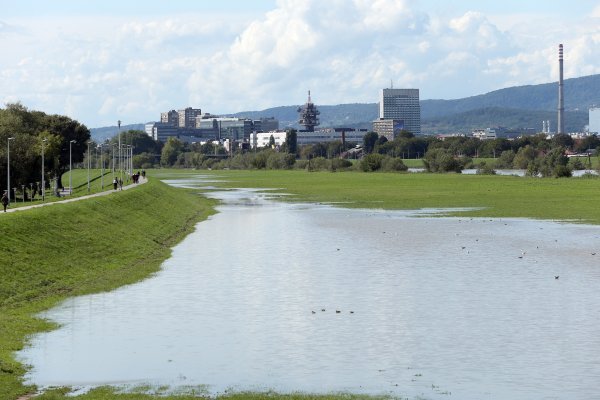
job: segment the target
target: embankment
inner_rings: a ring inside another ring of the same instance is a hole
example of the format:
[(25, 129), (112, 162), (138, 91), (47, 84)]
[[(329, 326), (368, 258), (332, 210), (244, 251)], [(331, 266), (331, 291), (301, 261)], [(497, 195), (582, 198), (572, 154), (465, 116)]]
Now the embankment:
[(51, 324), (36, 318), (35, 314), (51, 307), (68, 297), (109, 290), (144, 279), (159, 269), (162, 262), (169, 257), (172, 247), (193, 230), (195, 224), (214, 212), (214, 202), (199, 195), (194, 191), (173, 188), (157, 180), (151, 181), (132, 190), (115, 193), (109, 196), (25, 211), (0, 215), (0, 399), (15, 399), (35, 389), (21, 385), (25, 368), (14, 360), (14, 352), (22, 348), (28, 335), (52, 328)]

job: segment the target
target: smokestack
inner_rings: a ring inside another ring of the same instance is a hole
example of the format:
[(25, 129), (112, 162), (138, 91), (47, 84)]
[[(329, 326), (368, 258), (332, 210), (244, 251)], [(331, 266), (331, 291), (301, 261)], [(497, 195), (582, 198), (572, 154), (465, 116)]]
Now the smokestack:
[(558, 116), (557, 133), (561, 134), (565, 133), (564, 124), (564, 104), (563, 81), (563, 45), (559, 43), (559, 81), (558, 104)]

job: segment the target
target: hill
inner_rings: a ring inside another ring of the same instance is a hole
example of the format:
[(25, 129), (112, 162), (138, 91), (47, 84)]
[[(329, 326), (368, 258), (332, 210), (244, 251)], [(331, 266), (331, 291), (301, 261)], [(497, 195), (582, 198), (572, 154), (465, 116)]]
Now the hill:
[[(117, 135), (119, 131), (118, 126), (108, 126), (110, 127), (90, 128), (91, 137), (93, 141), (99, 142), (103, 142), (107, 139), (111, 138)], [(123, 132), (129, 130), (144, 130), (144, 126), (143, 122), (138, 124), (122, 125), (120, 129), (122, 133)]]

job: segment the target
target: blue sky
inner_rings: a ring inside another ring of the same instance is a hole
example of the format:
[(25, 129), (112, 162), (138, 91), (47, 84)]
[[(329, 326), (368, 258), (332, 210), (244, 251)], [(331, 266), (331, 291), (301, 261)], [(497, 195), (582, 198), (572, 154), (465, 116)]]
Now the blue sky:
[(379, 90), (393, 80), (395, 87), (415, 87), (421, 89), (421, 98), (456, 98), (479, 94), (509, 86), (557, 81), (557, 44), (565, 44), (565, 74), (567, 78), (600, 73), (600, 3), (588, 0), (559, 1), (327, 0), (222, 0), (218, 1), (190, 0), (118, 0), (0, 0), (0, 38), (3, 50), (0, 54), (0, 102), (20, 102), (29, 108), (68, 115), (92, 127), (113, 125), (118, 118), (128, 124), (159, 119), (160, 112), (192, 106), (213, 113), (225, 113), (303, 103), (309, 88), (317, 104), (376, 102)]

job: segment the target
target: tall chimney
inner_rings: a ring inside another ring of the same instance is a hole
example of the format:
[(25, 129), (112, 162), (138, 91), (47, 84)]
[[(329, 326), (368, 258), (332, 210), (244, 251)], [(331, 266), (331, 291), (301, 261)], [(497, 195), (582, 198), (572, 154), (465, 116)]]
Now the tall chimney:
[(559, 43), (559, 80), (558, 103), (558, 116), (557, 133), (561, 134), (565, 133), (564, 124), (564, 104), (563, 81), (563, 45)]

